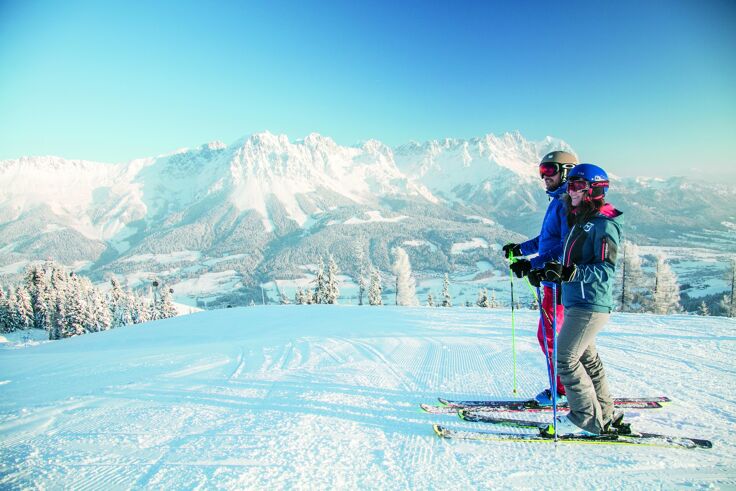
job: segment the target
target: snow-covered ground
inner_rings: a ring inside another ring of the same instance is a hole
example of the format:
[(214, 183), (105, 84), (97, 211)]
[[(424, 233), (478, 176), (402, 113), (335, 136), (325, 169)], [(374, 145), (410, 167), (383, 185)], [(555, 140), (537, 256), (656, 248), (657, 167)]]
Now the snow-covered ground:
[[(431, 423), (440, 422), (452, 427), (484, 428), (449, 416), (420, 413), (418, 403), (435, 401), (435, 397), (510, 397), (512, 389), (512, 345), (509, 312), (503, 310), (334, 306), (267, 306), (212, 311), (22, 348), (7, 342), (0, 351), (0, 488), (109, 489), (292, 489), (338, 489), (621, 488), (736, 487), (736, 365), (736, 321), (722, 318), (617, 314), (597, 341), (615, 396), (669, 395), (674, 401), (664, 409), (630, 411), (627, 418), (640, 430), (713, 439), (714, 447), (706, 451), (623, 446), (444, 441), (432, 434)], [(544, 386), (544, 363), (536, 341), (534, 312), (517, 312), (516, 344), (519, 397), (531, 396)]]

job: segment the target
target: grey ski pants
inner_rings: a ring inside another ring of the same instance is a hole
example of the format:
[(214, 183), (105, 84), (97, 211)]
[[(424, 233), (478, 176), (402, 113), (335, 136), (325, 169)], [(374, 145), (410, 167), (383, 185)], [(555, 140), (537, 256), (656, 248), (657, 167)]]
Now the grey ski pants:
[(610, 314), (589, 311), (574, 307), (565, 310), (565, 319), (558, 336), (558, 373), (565, 387), (570, 408), (569, 419), (578, 426), (588, 431), (600, 433), (613, 414), (613, 404), (603, 366), (596, 349), (595, 338), (608, 321)]

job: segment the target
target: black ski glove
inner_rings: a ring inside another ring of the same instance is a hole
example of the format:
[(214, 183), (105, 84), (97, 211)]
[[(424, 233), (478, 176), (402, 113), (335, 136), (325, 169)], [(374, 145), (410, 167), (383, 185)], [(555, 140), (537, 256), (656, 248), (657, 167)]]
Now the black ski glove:
[(541, 287), (541, 283), (545, 278), (543, 269), (534, 269), (528, 273), (527, 277), (531, 285), (537, 288)]
[(557, 283), (569, 281), (574, 274), (576, 269), (574, 265), (566, 266), (556, 261), (546, 262), (544, 269), (544, 276), (546, 280)]
[(529, 260), (524, 259), (520, 259), (510, 264), (510, 268), (517, 277), (517, 278), (521, 278), (527, 275), (531, 270), (531, 264)]
[(508, 243), (502, 247), (504, 254), (505, 258), (510, 258), (512, 254), (515, 257), (519, 257), (523, 256), (521, 249), (519, 244), (512, 243)]

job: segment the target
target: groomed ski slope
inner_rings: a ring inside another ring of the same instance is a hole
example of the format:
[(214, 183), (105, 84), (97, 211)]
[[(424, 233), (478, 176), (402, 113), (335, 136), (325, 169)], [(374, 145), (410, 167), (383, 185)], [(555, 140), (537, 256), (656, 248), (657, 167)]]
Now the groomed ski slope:
[[(629, 420), (640, 430), (713, 439), (713, 450), (685, 450), (597, 445), (443, 441), (432, 432), (432, 422), (463, 428), (491, 428), (480, 423), (467, 423), (453, 417), (420, 413), (418, 403), (435, 401), (438, 395), (458, 398), (511, 397), (512, 367), (510, 312), (506, 310), (328, 306), (245, 307), (207, 312), (24, 348), (8, 346), (0, 352), (0, 488), (93, 489), (191, 489), (195, 488), (340, 489), (610, 488), (736, 487), (736, 323), (732, 319), (677, 316), (615, 314), (598, 342), (616, 396), (668, 395), (674, 400), (666, 409), (629, 411)], [(536, 341), (534, 311), (517, 312), (516, 344), (519, 397), (533, 396), (546, 383), (545, 366)]]

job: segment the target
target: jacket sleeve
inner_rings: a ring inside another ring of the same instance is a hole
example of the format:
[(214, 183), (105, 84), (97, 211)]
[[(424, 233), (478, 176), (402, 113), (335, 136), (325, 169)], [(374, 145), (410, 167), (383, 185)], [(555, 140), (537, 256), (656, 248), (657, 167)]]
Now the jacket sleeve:
[(542, 252), (536, 257), (531, 259), (531, 264), (532, 268), (537, 269), (543, 268), (545, 263), (551, 261), (560, 261), (564, 249), (564, 245), (569, 229), (566, 216), (565, 208), (559, 199), (555, 202), (555, 207), (549, 215), (544, 224), (545, 229), (549, 236), (554, 237), (559, 237), (560, 239), (555, 245)]
[(521, 243), (520, 246), (523, 255), (526, 256), (537, 253), (539, 246), (539, 236)]
[(610, 220), (605, 220), (601, 223), (598, 223), (588, 238), (592, 243), (593, 254), (589, 262), (582, 264), (577, 264), (577, 269), (573, 279), (575, 281), (581, 281), (584, 283), (592, 283), (613, 281), (618, 246), (620, 239), (620, 230), (618, 226)]

